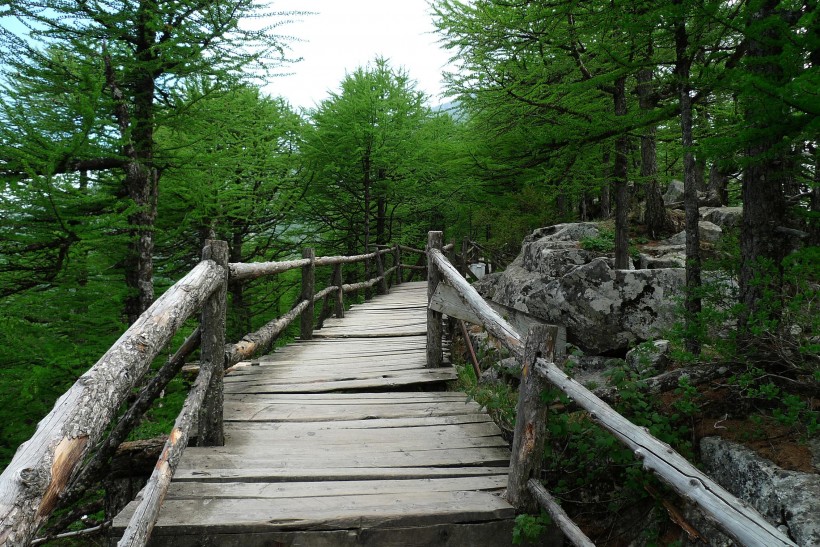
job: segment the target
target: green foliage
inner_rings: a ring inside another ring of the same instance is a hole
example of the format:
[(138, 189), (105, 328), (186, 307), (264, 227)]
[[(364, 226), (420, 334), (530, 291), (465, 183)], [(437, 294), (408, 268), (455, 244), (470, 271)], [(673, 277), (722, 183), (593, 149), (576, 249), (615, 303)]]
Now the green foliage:
[(476, 379), (474, 370), (471, 365), (457, 365), (458, 378), (460, 386), (467, 394), (469, 399), (473, 400), (488, 411), (495, 421), (508, 431), (514, 429), (517, 400), (517, 391), (507, 384), (502, 382), (489, 385), (480, 383)]
[(552, 520), (546, 512), (542, 511), (538, 516), (523, 514), (516, 516), (513, 532), (513, 544), (520, 544), (524, 542), (532, 542), (537, 541), (543, 532), (552, 525)]
[(614, 231), (601, 228), (599, 231), (599, 235), (594, 237), (586, 236), (580, 240), (580, 244), (581, 248), (590, 251), (605, 253), (612, 253), (615, 249), (615, 235)]

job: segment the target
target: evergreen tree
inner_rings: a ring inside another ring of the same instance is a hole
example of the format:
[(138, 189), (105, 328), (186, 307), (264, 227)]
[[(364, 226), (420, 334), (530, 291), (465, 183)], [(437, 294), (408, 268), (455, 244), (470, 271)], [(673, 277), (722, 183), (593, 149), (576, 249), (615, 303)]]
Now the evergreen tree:
[[(160, 175), (168, 167), (157, 149), (156, 136), (158, 126), (174, 123), (179, 111), (180, 83), (193, 76), (207, 81), (240, 79), (243, 71), (268, 70), (272, 59), (281, 57), (282, 43), (270, 27), (251, 31), (239, 24), (243, 18), (265, 16), (263, 4), (244, 0), (191, 4), (174, 0), (117, 0), (101, 4), (78, 0), (11, 0), (6, 11), (28, 29), (28, 37), (16, 36), (7, 28), (0, 29), (0, 47), (6, 60), (3, 74), (5, 123), (0, 141), (3, 145), (0, 163), (5, 176), (20, 179), (34, 174), (48, 176), (63, 173), (117, 170), (120, 177), (120, 196), (131, 200), (127, 212), (130, 244), (122, 263), (129, 292), (124, 311), (131, 322), (154, 300), (153, 269), (154, 237)], [(34, 126), (14, 114), (34, 111), (45, 106), (46, 124)]]

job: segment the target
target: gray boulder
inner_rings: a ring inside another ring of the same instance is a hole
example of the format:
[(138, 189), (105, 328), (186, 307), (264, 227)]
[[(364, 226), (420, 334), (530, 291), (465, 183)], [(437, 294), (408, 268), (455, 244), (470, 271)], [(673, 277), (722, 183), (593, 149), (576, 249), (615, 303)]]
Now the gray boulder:
[(739, 227), (742, 219), (742, 207), (701, 207), (699, 211), (701, 218), (705, 220), (713, 223), (725, 230), (730, 228)]
[(682, 201), (684, 192), (684, 182), (677, 180), (672, 180), (663, 196), (663, 203), (668, 206)]
[(664, 369), (669, 362), (669, 355), (671, 348), (669, 340), (657, 340), (652, 342), (648, 342), (641, 344), (627, 352), (625, 359), (627, 364), (634, 370), (641, 372), (654, 371), (660, 371)]
[[(799, 546), (820, 546), (820, 475), (784, 470), (741, 445), (716, 437), (709, 437), (701, 440), (701, 459), (705, 467), (705, 471), (731, 493), (753, 506), (768, 520), (793, 537)], [(713, 544), (726, 544), (723, 540)]]
[(588, 353), (597, 354), (626, 349), (638, 342), (658, 337), (662, 330), (673, 324), (675, 299), (684, 283), (684, 271), (679, 269), (633, 270), (615, 270), (607, 258), (597, 258), (588, 263), (577, 266), (559, 278), (551, 278), (512, 264), (500, 277), (493, 293), (497, 302), (529, 313), (553, 323), (567, 326), (568, 340)]
[[(699, 229), (699, 237), (701, 242), (716, 243), (722, 235), (722, 229), (717, 225), (709, 221), (699, 221), (698, 225)], [(686, 241), (686, 235), (685, 231), (681, 231), (663, 242), (664, 245), (685, 245)]]
[[(534, 315), (549, 322), (564, 325), (568, 330), (568, 340), (590, 355), (624, 350), (639, 342), (656, 338), (675, 321), (674, 308), (684, 282), (684, 271), (679, 268), (615, 270), (612, 259), (580, 248), (580, 239), (600, 235), (597, 226), (591, 223), (557, 225), (537, 230), (525, 239), (521, 253), (500, 275), (491, 276), (474, 285), (483, 296), (499, 303)], [(681, 253), (682, 247), (674, 247), (668, 252)], [(647, 262), (665, 259), (660, 257), (648, 258)], [(678, 265), (678, 260), (670, 261), (665, 264)]]

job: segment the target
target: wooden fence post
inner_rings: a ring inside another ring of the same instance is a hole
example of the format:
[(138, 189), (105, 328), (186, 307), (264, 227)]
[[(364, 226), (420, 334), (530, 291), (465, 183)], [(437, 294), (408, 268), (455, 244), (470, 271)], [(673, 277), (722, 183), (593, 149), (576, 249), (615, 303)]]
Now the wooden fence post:
[[(428, 305), (427, 316), (426, 366), (431, 369), (443, 366), (442, 337), (443, 332), (442, 323), (442, 314), (429, 308), (429, 304)], [(428, 236), (427, 251), (428, 290), (427, 292), (428, 304), (433, 295), (441, 279), (441, 274), (429, 255), (431, 249), (441, 249), (443, 244), (443, 233), (440, 231), (429, 231)]]
[(335, 316), (338, 318), (343, 318), (345, 313), (344, 310), (344, 295), (342, 269), (343, 265), (340, 263), (334, 266), (333, 280), (332, 282), (334, 286), (339, 287), (336, 293), (335, 306)]
[(302, 274), (300, 300), (309, 302), (307, 306), (301, 315), (300, 320), (300, 335), (301, 339), (306, 340), (312, 339), (314, 319), (314, 306), (313, 299), (315, 291), (315, 250), (312, 248), (304, 248), (302, 256), (305, 258), (310, 259), (310, 263), (302, 267)]
[(469, 241), (470, 241), (468, 236), (464, 236), (462, 243), (461, 254), (461, 261), (459, 271), (463, 277), (467, 278), (467, 271), (469, 267)]
[(507, 491), (507, 500), (518, 509), (536, 513), (538, 505), (528, 488), (527, 483), (530, 478), (539, 479), (545, 439), (547, 406), (541, 401), (541, 392), (549, 386), (546, 379), (535, 371), (534, 364), (539, 357), (551, 362), (554, 358), (554, 350), (557, 337), (557, 330), (556, 326), (538, 325), (530, 328), (525, 343), (514, 436), (513, 440)]
[(377, 294), (383, 295), (388, 293), (387, 280), (384, 275), (385, 270), (384, 265), (383, 255), (379, 253), (380, 249), (377, 249), (376, 260), (377, 274), (381, 279), (378, 284)]
[(394, 284), (399, 286), (402, 282), (401, 251), (400, 246), (396, 243), (394, 250), (394, 264), (395, 268), (394, 279)]
[(197, 439), (198, 446), (224, 446), (223, 413), (223, 383), (225, 355), (226, 300), (228, 277), (229, 246), (226, 241), (207, 240), (202, 255), (203, 260), (212, 260), (225, 269), (224, 282), (209, 298), (202, 307), (201, 318), (201, 367), (211, 367), (212, 371), (205, 398), (199, 413)]

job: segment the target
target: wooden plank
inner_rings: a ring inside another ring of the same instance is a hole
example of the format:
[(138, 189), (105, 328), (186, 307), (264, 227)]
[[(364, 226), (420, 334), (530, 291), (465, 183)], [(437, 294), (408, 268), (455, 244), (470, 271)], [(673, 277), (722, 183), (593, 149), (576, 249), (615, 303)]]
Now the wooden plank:
[[(293, 427), (305, 431), (328, 429), (344, 430), (357, 429), (414, 428), (441, 425), (448, 425), (482, 423), (494, 423), (486, 413), (470, 414), (407, 418), (378, 418), (358, 420), (347, 420), (316, 422), (298, 422), (276, 421), (268, 427), (282, 429)], [(257, 428), (259, 424), (268, 422), (258, 422), (236, 421), (226, 425), (226, 430), (233, 428)]]
[[(163, 512), (156, 526), (166, 528), (166, 533), (184, 534), (190, 526), (205, 526), (212, 533), (237, 532), (251, 533), (278, 530), (328, 530), (409, 526), (423, 526), (443, 523), (479, 522), (514, 517), (514, 509), (498, 497), (488, 492), (433, 492), (407, 493), (401, 495), (381, 494), (339, 497), (330, 508), (316, 498), (270, 499), (259, 500), (229, 499), (166, 500)], [(130, 511), (130, 504), (121, 514), (124, 518)], [(122, 522), (118, 515), (115, 526)]]
[[(198, 484), (190, 482), (175, 483), (166, 498), (179, 500), (204, 498), (217, 499), (285, 499), (308, 498), (330, 498), (342, 496), (363, 496), (381, 494), (397, 494), (430, 492), (497, 491), (503, 490), (506, 485), (506, 475), (479, 475), (474, 476), (447, 478), (432, 478), (405, 480), (354, 481), (292, 482), (279, 483), (259, 482), (235, 482)], [(334, 500), (326, 500), (325, 503), (333, 503)]]
[(284, 469), (293, 467), (299, 469), (309, 468), (342, 467), (358, 468), (367, 467), (413, 467), (436, 466), (492, 466), (507, 465), (509, 461), (509, 451), (506, 447), (472, 448), (465, 448), (441, 450), (401, 450), (343, 454), (315, 451), (305, 458), (284, 458), (272, 460), (263, 453), (245, 455), (241, 458), (222, 447), (211, 447), (205, 448), (191, 447), (186, 451), (179, 468), (194, 467), (203, 472), (209, 469), (252, 468), (263, 468), (278, 467)]
[(322, 394), (243, 394), (231, 396), (231, 400), (237, 402), (243, 402), (266, 401), (274, 404), (283, 403), (287, 404), (294, 403), (314, 405), (320, 405), (379, 404), (401, 402), (407, 403), (422, 402), (465, 402), (471, 400), (464, 392), (388, 392), (356, 393), (339, 393), (331, 392)]
[[(513, 519), (480, 523), (460, 524), (447, 523), (417, 527), (315, 531), (244, 533), (213, 533), (205, 529), (188, 531), (185, 536), (163, 535), (161, 530), (152, 537), (151, 547), (201, 547), (205, 545), (218, 545), (222, 547), (262, 547), (281, 546), (342, 547), (406, 547), (410, 545), (434, 545), (438, 547), (513, 547), (512, 540)], [(553, 543), (543, 543), (547, 545), (560, 545), (560, 538), (556, 537)]]
[(373, 389), (382, 389), (421, 384), (438, 383), (456, 379), (457, 375), (453, 371), (446, 370), (441, 372), (414, 372), (402, 375), (385, 375), (381, 377), (356, 380), (328, 381), (318, 381), (314, 383), (260, 383), (244, 386), (226, 382), (225, 393), (237, 393), (266, 392), (275, 393), (280, 392), (284, 393), (291, 392), (324, 392), (342, 390)]
[(486, 438), (493, 438), (499, 447), (508, 445), (501, 437), (499, 428), (492, 422), (465, 424), (443, 425), (411, 428), (375, 428), (346, 429), (316, 428), (281, 428), (272, 423), (256, 423), (257, 427), (235, 428), (226, 428), (226, 439), (230, 440), (231, 446), (244, 447), (254, 444), (265, 443), (271, 444), (281, 442), (290, 445), (298, 441), (309, 442), (316, 446), (322, 446), (361, 443), (396, 443), (407, 438), (411, 434), (425, 438), (431, 443), (437, 441), (445, 443), (453, 443), (465, 440), (474, 440)]
[(341, 407), (337, 405), (307, 406), (300, 404), (255, 403), (226, 401), (224, 408), (224, 419), (232, 421), (244, 420), (251, 421), (275, 421), (279, 420), (302, 421), (324, 421), (336, 419), (355, 420), (364, 420), (370, 418), (387, 418), (437, 416), (478, 413), (482, 409), (475, 403), (464, 404), (465, 402), (405, 404), (394, 403), (385, 405), (358, 405)]
[(180, 467), (175, 476), (174, 481), (219, 482), (295, 482), (316, 481), (320, 483), (336, 480), (361, 480), (378, 481), (385, 480), (498, 475), (506, 476), (509, 468), (501, 466), (441, 467), (370, 467), (358, 468), (330, 466), (323, 468), (282, 468), (271, 465), (267, 467), (208, 468), (204, 469)]

